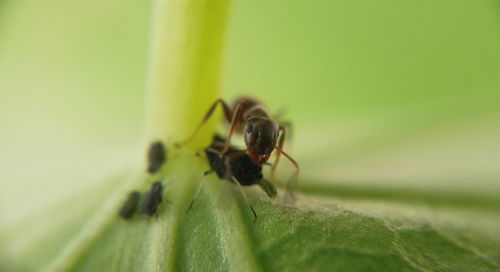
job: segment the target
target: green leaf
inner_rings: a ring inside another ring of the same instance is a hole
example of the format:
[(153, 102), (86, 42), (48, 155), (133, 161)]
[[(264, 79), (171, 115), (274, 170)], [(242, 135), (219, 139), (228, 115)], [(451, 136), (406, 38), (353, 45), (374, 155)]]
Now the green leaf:
[[(130, 222), (117, 217), (117, 211), (129, 190), (150, 184), (153, 178), (142, 175), (130, 179), (130, 173), (105, 180), (100, 187), (71, 198), (32, 217), (6, 231), (2, 237), (2, 245), (9, 250), (3, 259), (12, 261), (3, 264), (8, 270), (23, 271), (44, 269), (48, 271), (70, 270), (75, 271), (164, 271), (195, 270), (212, 271), (307, 270), (318, 271), (331, 270), (354, 271), (427, 271), (432, 270), (455, 271), (490, 271), (498, 268), (500, 261), (500, 219), (498, 210), (459, 207), (447, 202), (437, 202), (430, 206), (403, 200), (386, 201), (367, 196), (337, 196), (333, 191), (318, 193), (301, 193), (294, 205), (284, 205), (282, 190), (277, 201), (272, 201), (258, 188), (245, 189), (259, 216), (254, 223), (252, 214), (235, 186), (212, 175), (190, 212), (186, 213), (186, 209), (207, 165), (191, 155), (180, 154), (169, 161), (167, 166), (159, 176), (166, 184), (164, 196), (170, 202), (161, 204), (158, 218), (136, 214)], [(39, 224), (37, 232), (22, 232), (34, 224)], [(69, 213), (56, 211), (70, 211), (64, 207), (74, 207)], [(52, 219), (43, 221), (48, 215)]]
[[(293, 205), (284, 201), (285, 192), (280, 188), (277, 200), (271, 200), (258, 187), (244, 188), (259, 217), (256, 222), (237, 187), (212, 175), (188, 214), (186, 210), (208, 165), (188, 151), (171, 149), (171, 142), (184, 137), (194, 129), (208, 106), (219, 96), (224, 37), (229, 1), (155, 1), (147, 92), (147, 123), (142, 147), (160, 138), (170, 147), (168, 161), (159, 174), (148, 176), (136, 161), (92, 187), (67, 194), (53, 203), (36, 201), (51, 198), (52, 193), (44, 190), (42, 180), (37, 194), (2, 195), (2, 211), (9, 210), (9, 218), (0, 224), (0, 271), (494, 271), (500, 269), (500, 200), (494, 192), (499, 189), (495, 182), (491, 184), (493, 194), (482, 194), (491, 187), (455, 193), (450, 187), (447, 190), (426, 189), (434, 181), (412, 176), (419, 186), (395, 186), (398, 175), (389, 180), (376, 176), (377, 171), (362, 171), (360, 180), (344, 180), (334, 177), (335, 161), (355, 166), (353, 171), (370, 169), (370, 160), (379, 161), (375, 153), (396, 144), (407, 145), (407, 138), (427, 135), (423, 132), (463, 118), (497, 111), (496, 100), (479, 94), (472, 102), (469, 93), (455, 93), (452, 87), (448, 96), (427, 88), (427, 81), (410, 87), (419, 92), (424, 89), (430, 94), (429, 104), (415, 102), (410, 94), (401, 101), (400, 117), (382, 110), (400, 90), (397, 84), (391, 91), (370, 93), (372, 99), (357, 100), (355, 96), (365, 96), (364, 90), (381, 79), (388, 69), (380, 69), (350, 97), (347, 93), (330, 92), (357, 82), (359, 68), (372, 75), (373, 67), (361, 65), (365, 62), (344, 61), (348, 65), (340, 71), (352, 80), (337, 81), (320, 100), (308, 88), (325, 88), (317, 69), (299, 70), (301, 77), (318, 80), (302, 80), (299, 84), (283, 71), (297, 55), (285, 50), (281, 60), (270, 63), (268, 85), (260, 90), (275, 104), (283, 98), (283, 92), (272, 93), (265, 89), (303, 88), (288, 99), (299, 105), (310, 103), (302, 109), (308, 128), (298, 129), (300, 162), (303, 169), (296, 192), (298, 199)], [(163, 197), (168, 200), (160, 206), (158, 218), (136, 214), (129, 222), (118, 217), (118, 209), (131, 190), (145, 190), (156, 180), (162, 180), (166, 186)], [(230, 62), (241, 62), (255, 66), (255, 75), (240, 74), (230, 78), (232, 81), (245, 80), (250, 87), (255, 77), (262, 76), (262, 62), (251, 63), (253, 54), (232, 55)], [(317, 108), (340, 108), (337, 112), (328, 110), (319, 113), (344, 113), (343, 121), (320, 120), (316, 124), (309, 112)], [(260, 49), (271, 55), (291, 45), (282, 37), (269, 35), (273, 42), (264, 41)], [(208, 141), (215, 128), (217, 116), (201, 132), (191, 147), (197, 150)], [(318, 18), (318, 10), (331, 17), (331, 4), (323, 8), (290, 7), (297, 14), (310, 12), (307, 21)], [(351, 115), (357, 106), (375, 121), (369, 124), (386, 128), (375, 131)], [(409, 173), (406, 169), (397, 169), (398, 160), (405, 155), (397, 154), (378, 165), (395, 172)], [(322, 55), (323, 50), (302, 55), (308, 58), (302, 62), (315, 67), (319, 60), (331, 61)], [(359, 7), (352, 9), (349, 3), (334, 9), (338, 16), (350, 17), (359, 25), (359, 16), (343, 15), (346, 10), (358, 15)], [(352, 53), (361, 59), (373, 57), (372, 51), (359, 56), (357, 47), (368, 43), (345, 39)], [(16, 220), (10, 215), (22, 212), (24, 202), (32, 201), (40, 208)], [(392, 64), (383, 56), (408, 56), (403, 46), (397, 51), (380, 46), (383, 50), (391, 51), (379, 58), (390, 69)], [(16, 84), (27, 84), (32, 98), (38, 98), (34, 86), (28, 84), (23, 75), (16, 79)], [(447, 61), (439, 62), (438, 68), (447, 72), (444, 75), (455, 80)], [(313, 44), (318, 33), (305, 31), (302, 34), (311, 36), (296, 42)], [(467, 44), (455, 48), (456, 40), (442, 38), (459, 53), (469, 48)], [(396, 79), (402, 87), (414, 78), (413, 72)], [(445, 20), (455, 30), (454, 22), (436, 12), (430, 21)], [(441, 38), (441, 32), (422, 27), (421, 38), (430, 33)], [(269, 30), (269, 21), (252, 21), (252, 26), (261, 25), (261, 31)], [(9, 71), (19, 59), (11, 56), (2, 71)], [(384, 5), (376, 4), (362, 11), (373, 15), (373, 8), (386, 12)], [(470, 117), (469, 132), (483, 129), (474, 123), (478, 120)], [(420, 151), (431, 141), (409, 142)], [(70, 139), (62, 145), (73, 151), (75, 139)], [(496, 137), (486, 138), (486, 149), (496, 143)], [(401, 28), (402, 36), (414, 37), (414, 32)], [(426, 64), (416, 67), (435, 77)], [(442, 4), (448, 10), (448, 4), (464, 14), (455, 2)], [(384, 31), (393, 21), (378, 21)], [(498, 135), (498, 130), (483, 130), (484, 135)], [(56, 19), (45, 27), (51, 31), (54, 25), (61, 25)], [(453, 129), (444, 138), (446, 143), (456, 134)], [(458, 150), (464, 142), (458, 141), (449, 149)], [(483, 17), (483, 5), (472, 10)], [(442, 109), (442, 102), (454, 99), (448, 108)], [(143, 158), (144, 147), (140, 154), (129, 154), (132, 158)], [(43, 167), (38, 161), (24, 168)], [(56, 52), (57, 41), (46, 46)], [(473, 61), (476, 66), (483, 66), (483, 58)], [(22, 135), (28, 144), (32, 140), (31, 134)], [(368, 31), (358, 26), (362, 38)], [(24, 190), (22, 179), (14, 185)], [(492, 44), (497, 40), (479, 35)], [(27, 35), (37, 44), (37, 35)], [(452, 86), (467, 85), (457, 80)], [(12, 36), (19, 36), (15, 30), (8, 31)], [(469, 68), (470, 59), (461, 59)], [(346, 53), (339, 50), (337, 60)], [(253, 35), (259, 30), (238, 35)], [(283, 34), (301, 37), (296, 32)], [(16, 151), (7, 154), (23, 157)], [(67, 33), (79, 33), (68, 27)], [(282, 10), (281, 3), (272, 10)], [(130, 36), (128, 43), (139, 39)], [(121, 124), (129, 125), (125, 116)], [(428, 48), (427, 42), (422, 42), (421, 47)], [(39, 75), (36, 66), (31, 73)], [(6, 44), (15, 49), (19, 44)], [(254, 44), (244, 44), (253, 50)], [(347, 99), (335, 99), (343, 94)], [(73, 55), (67, 53), (71, 64)], [(495, 69), (487, 70), (495, 76)], [(485, 177), (492, 172), (483, 171)], [(58, 131), (57, 125), (49, 128)], [(105, 70), (99, 72), (106, 78)]]

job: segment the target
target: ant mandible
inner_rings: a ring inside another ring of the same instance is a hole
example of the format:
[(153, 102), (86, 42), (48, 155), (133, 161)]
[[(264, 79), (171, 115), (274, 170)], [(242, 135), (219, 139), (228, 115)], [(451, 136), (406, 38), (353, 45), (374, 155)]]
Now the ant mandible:
[(263, 105), (255, 99), (248, 97), (238, 97), (233, 103), (230, 108), (223, 99), (219, 99), (214, 102), (192, 134), (184, 141), (176, 144), (178, 147), (184, 145), (191, 141), (211, 116), (218, 104), (222, 106), (225, 118), (230, 124), (230, 129), (223, 150), (218, 153), (221, 157), (229, 150), (231, 137), (234, 132), (240, 132), (244, 133), (244, 139), (249, 156), (253, 163), (260, 165), (266, 164), (275, 148), (277, 152), (276, 158), (271, 170), (272, 177), (282, 153), (296, 168), (293, 180), (296, 179), (299, 169), (299, 165), (293, 158), (283, 151), (283, 147), (286, 131), (285, 126), (279, 124), (269, 116)]

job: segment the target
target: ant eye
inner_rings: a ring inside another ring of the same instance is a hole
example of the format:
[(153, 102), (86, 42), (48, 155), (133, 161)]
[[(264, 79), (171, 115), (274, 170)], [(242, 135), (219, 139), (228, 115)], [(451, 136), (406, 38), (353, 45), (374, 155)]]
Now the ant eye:
[(251, 133), (253, 129), (253, 126), (250, 124), (246, 126), (246, 133)]

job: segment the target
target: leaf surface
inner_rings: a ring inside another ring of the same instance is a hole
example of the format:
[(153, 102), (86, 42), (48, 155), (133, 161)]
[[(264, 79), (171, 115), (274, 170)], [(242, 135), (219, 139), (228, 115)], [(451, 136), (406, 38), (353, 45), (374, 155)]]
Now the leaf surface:
[[(446, 201), (427, 204), (404, 199), (386, 200), (366, 194), (335, 194), (335, 190), (303, 188), (295, 204), (286, 204), (283, 199), (284, 192), (280, 189), (278, 200), (272, 201), (258, 188), (245, 188), (258, 215), (256, 222), (236, 187), (213, 176), (209, 176), (206, 185), (190, 211), (186, 214), (186, 209), (207, 166), (196, 157), (182, 155), (169, 163), (160, 175), (154, 178), (144, 175), (119, 175), (104, 181), (100, 187), (72, 198), (51, 209), (63, 211), (67, 207), (75, 207), (71, 213), (58, 213), (42, 212), (2, 235), (2, 246), (9, 249), (1, 260), (13, 260), (2, 264), (10, 271), (26, 271), (43, 268), (48, 271), (72, 270), (77, 271), (166, 271), (202, 270), (207, 271), (274, 271), (278, 270), (313, 271), (337, 270), (346, 271), (490, 271), (500, 268), (500, 219), (498, 210), (483, 207), (494, 208), (494, 200), (485, 206), (465, 208)], [(136, 214), (130, 222), (117, 217), (117, 211), (128, 190), (147, 187), (156, 178), (160, 178), (167, 184), (163, 197), (169, 201), (162, 204), (157, 218)], [(24, 232), (19, 229), (34, 224), (40, 224), (37, 232)], [(43, 220), (51, 213), (51, 220)]]

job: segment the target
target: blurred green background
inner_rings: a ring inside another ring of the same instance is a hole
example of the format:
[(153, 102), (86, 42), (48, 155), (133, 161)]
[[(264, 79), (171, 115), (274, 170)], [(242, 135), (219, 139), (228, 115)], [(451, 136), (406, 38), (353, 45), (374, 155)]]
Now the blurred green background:
[[(500, 196), (500, 20), (500, 2), (487, 0), (400, 1), (394, 0), (370, 1), (247, 1), (235, 0), (231, 8), (228, 29), (222, 93), (227, 100), (245, 92), (261, 98), (273, 112), (286, 111), (295, 128), (292, 144), (288, 147), (302, 166), (302, 182), (354, 188), (397, 188), (403, 191), (462, 193), (493, 198)], [(0, 7), (0, 222), (7, 225), (62, 198), (70, 198), (83, 190), (92, 190), (101, 179), (130, 162), (140, 151), (145, 106), (144, 95), (152, 4), (148, 1), (94, 1), (73, 2), (50, 0), (40, 2), (2, 0)]]

